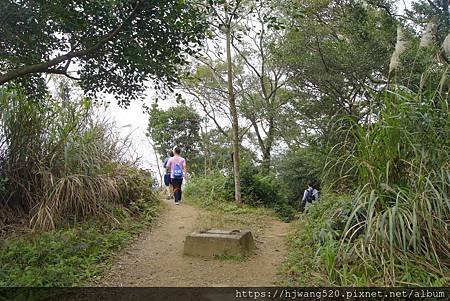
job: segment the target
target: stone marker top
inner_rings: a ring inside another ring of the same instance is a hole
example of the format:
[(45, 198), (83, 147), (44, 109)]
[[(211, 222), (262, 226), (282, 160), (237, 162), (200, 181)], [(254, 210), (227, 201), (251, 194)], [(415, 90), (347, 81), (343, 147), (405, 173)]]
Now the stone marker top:
[(241, 230), (229, 230), (211, 229), (205, 229), (200, 231), (199, 232), (199, 233), (204, 234), (210, 234), (227, 235), (236, 235), (241, 233)]
[(255, 247), (252, 235), (249, 230), (233, 230), (211, 229), (205, 229), (191, 234), (186, 237), (184, 248), (184, 254), (188, 255), (199, 256), (212, 257), (223, 254), (231, 255), (244, 256), (251, 254), (251, 252)]
[(239, 239), (244, 236), (251, 232), (248, 230), (232, 230), (210, 229), (206, 229), (196, 232), (193, 233), (189, 236), (196, 237), (208, 237), (212, 238), (216, 237), (218, 238), (233, 239)]

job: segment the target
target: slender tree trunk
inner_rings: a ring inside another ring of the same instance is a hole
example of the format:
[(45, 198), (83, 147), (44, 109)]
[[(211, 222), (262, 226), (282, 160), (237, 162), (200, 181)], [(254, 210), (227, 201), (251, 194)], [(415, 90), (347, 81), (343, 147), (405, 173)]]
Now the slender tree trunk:
[(270, 118), (269, 123), (269, 128), (266, 139), (264, 140), (261, 135), (256, 121), (253, 117), (249, 117), (250, 120), (255, 131), (258, 142), (259, 147), (262, 155), (262, 163), (261, 167), (263, 172), (267, 173), (270, 171), (271, 161), (271, 156), (272, 148), (274, 137), (274, 123), (273, 118)]
[(448, 30), (450, 24), (449, 7), (449, 1), (447, 0), (442, 0), (442, 7), (443, 11), (446, 21), (445, 26), (446, 24), (446, 26)]
[(270, 166), (271, 162), (270, 153), (268, 150), (265, 150), (263, 154), (262, 163), (261, 167), (264, 172), (266, 173), (270, 171)]
[(204, 151), (204, 171), (205, 177), (208, 173), (208, 172), (211, 168), (211, 166), (209, 166), (210, 160), (209, 140), (207, 136), (208, 132), (208, 126), (206, 122), (205, 124), (205, 130), (203, 133), (203, 129), (201, 126), (200, 128), (202, 132), (202, 137), (203, 143), (202, 143)]
[[(235, 99), (235, 95), (233, 87), (233, 75), (232, 71), (231, 48), (231, 17), (229, 21), (227, 14), (226, 19), (228, 23), (226, 26), (226, 50), (227, 60), (228, 92), (228, 99), (230, 108), (230, 112), (232, 116), (233, 143), (233, 164), (234, 170), (235, 192), (235, 200), (238, 204), (242, 204), (241, 196), (240, 173), (240, 144), (239, 129), (238, 118)], [(225, 11), (228, 9), (225, 3)]]
[[(266, 172), (270, 172), (271, 160), (271, 155), (274, 138), (275, 132), (274, 134), (275, 129), (274, 122), (274, 118), (270, 116), (269, 121), (269, 127), (268, 134), (266, 140), (265, 147), (263, 151), (263, 167)], [(274, 116), (274, 114), (272, 111), (272, 116)]]
[(156, 159), (158, 172), (160, 177), (160, 181), (159, 182), (161, 190), (163, 187), (163, 175), (160, 168), (160, 159), (158, 157), (156, 149), (154, 144), (152, 143), (151, 143), (153, 150)]

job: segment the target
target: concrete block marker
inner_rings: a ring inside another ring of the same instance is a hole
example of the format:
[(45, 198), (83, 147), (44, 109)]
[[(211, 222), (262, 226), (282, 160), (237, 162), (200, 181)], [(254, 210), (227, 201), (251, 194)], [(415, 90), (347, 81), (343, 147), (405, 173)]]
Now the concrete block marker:
[(184, 245), (184, 254), (186, 255), (206, 257), (227, 256), (233, 256), (242, 257), (250, 255), (255, 248), (253, 237), (249, 230), (233, 230), (231, 231), (215, 229), (207, 229), (201, 231), (192, 233), (186, 237)]

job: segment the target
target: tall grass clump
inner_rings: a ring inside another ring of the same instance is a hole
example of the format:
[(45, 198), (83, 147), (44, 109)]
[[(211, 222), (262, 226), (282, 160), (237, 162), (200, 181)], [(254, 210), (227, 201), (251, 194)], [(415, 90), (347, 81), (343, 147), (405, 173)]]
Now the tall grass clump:
[(3, 192), (0, 196), (0, 227), (16, 222), (20, 218), (27, 220), (34, 229), (53, 229), (62, 222), (78, 219), (98, 214), (109, 215), (110, 209), (116, 205), (127, 205), (140, 199), (155, 199), (152, 194), (151, 175), (138, 170), (135, 163), (128, 157), (129, 143), (120, 138), (116, 132), (114, 123), (96, 116), (91, 101), (84, 97), (73, 98), (68, 91), (70, 87), (65, 83), (60, 83), (59, 92), (56, 97), (49, 96), (38, 101), (25, 96), (19, 89), (0, 89), (0, 188)]
[[(347, 222), (341, 241), (341, 250), (344, 260), (336, 263), (337, 265), (352, 261), (357, 258), (368, 266), (376, 267), (384, 277), (384, 283), (388, 285), (410, 285), (415, 284), (442, 285), (449, 281), (450, 255), (450, 237), (449, 233), (450, 213), (450, 124), (447, 91), (442, 89), (434, 91), (425, 89), (416, 94), (402, 87), (395, 87), (386, 93), (383, 107), (373, 124), (363, 125), (354, 122), (348, 131), (353, 147), (336, 160), (329, 160), (327, 167), (351, 166), (340, 170), (342, 177), (354, 179), (356, 191), (353, 201), (353, 209)], [(418, 280), (417, 273), (422, 275), (425, 280)], [(343, 143), (347, 150), (349, 144)]]

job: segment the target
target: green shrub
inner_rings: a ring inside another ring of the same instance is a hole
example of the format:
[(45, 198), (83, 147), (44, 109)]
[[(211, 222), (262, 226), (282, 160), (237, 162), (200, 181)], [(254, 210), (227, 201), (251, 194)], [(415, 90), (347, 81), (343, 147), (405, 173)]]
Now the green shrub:
[(320, 189), (320, 179), (323, 166), (322, 154), (316, 148), (310, 147), (291, 150), (276, 159), (275, 164), (276, 173), (280, 183), (282, 192), (286, 197), (292, 206), (297, 207), (303, 196), (303, 192), (308, 186), (308, 182), (312, 181), (315, 185), (315, 189)]
[[(262, 174), (259, 168), (250, 164), (244, 164), (241, 167), (241, 191), (243, 203), (253, 206), (261, 206), (274, 209), (283, 219), (288, 220), (292, 219), (295, 213), (294, 208), (288, 204), (286, 196), (282, 192), (282, 185), (273, 173)], [(224, 187), (224, 196), (226, 200), (234, 200), (234, 177), (231, 173), (226, 179)]]
[(128, 205), (132, 202), (145, 199), (148, 200), (154, 200), (156, 196), (153, 190), (153, 175), (149, 172), (141, 169), (126, 165), (122, 165), (118, 169), (121, 173), (119, 184), (118, 183), (120, 198), (120, 202), (125, 205)]
[(225, 184), (226, 178), (221, 172), (217, 171), (213, 171), (205, 175), (199, 175), (195, 177), (190, 178), (183, 192), (184, 196), (197, 203), (202, 205), (203, 207), (207, 207), (215, 203), (220, 203), (226, 200), (225, 193)]
[[(238, 206), (234, 200), (234, 187), (232, 193), (227, 186), (230, 179), (217, 170), (207, 175), (197, 176), (189, 180), (183, 192), (185, 198), (189, 201), (206, 208), (218, 210), (225, 213), (242, 214), (252, 212), (256, 213), (258, 212), (262, 213), (266, 212), (262, 207), (272, 208), (283, 219), (288, 220), (294, 216), (294, 211), (292, 207), (285, 203), (276, 203), (269, 206), (261, 202), (248, 203), (244, 201), (245, 206)], [(258, 175), (258, 180), (262, 183), (258, 188), (261, 190), (252, 195), (256, 196), (266, 189), (270, 191), (272, 183), (263, 182), (268, 180), (266, 179), (260, 179)], [(268, 189), (265, 185), (269, 186)]]

